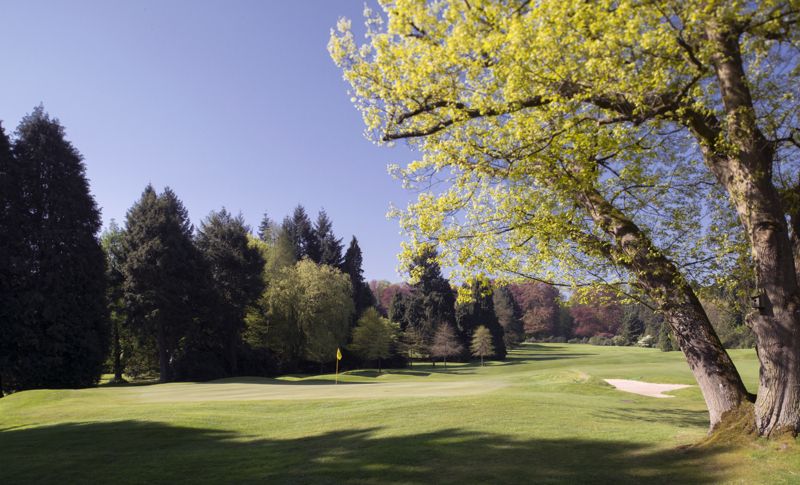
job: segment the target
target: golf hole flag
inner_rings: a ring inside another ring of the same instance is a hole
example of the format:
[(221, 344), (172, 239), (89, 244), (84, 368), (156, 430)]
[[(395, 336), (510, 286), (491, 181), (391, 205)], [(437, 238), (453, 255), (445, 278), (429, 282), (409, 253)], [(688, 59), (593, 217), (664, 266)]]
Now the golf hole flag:
[(336, 369), (335, 380), (335, 384), (338, 384), (338, 372), (339, 362), (342, 358), (342, 355), (340, 350), (337, 346), (336, 357)]

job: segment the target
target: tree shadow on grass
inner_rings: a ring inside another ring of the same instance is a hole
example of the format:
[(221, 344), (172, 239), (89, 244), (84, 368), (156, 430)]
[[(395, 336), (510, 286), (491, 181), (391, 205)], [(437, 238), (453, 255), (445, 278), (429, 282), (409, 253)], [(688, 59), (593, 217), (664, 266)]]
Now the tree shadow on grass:
[(620, 421), (629, 422), (641, 421), (653, 423), (667, 424), (673, 426), (685, 428), (709, 427), (709, 416), (707, 411), (680, 409), (662, 409), (650, 408), (646, 409), (635, 407), (628, 409), (605, 410), (597, 415), (605, 419), (616, 419)]
[(727, 478), (724, 472), (708, 464), (708, 460), (723, 449), (658, 450), (645, 445), (622, 441), (559, 439), (516, 440), (504, 435), (478, 433), (455, 429), (404, 436), (384, 436), (381, 429), (348, 430), (290, 439), (258, 439), (223, 430), (178, 427), (154, 422), (120, 421), (88, 424), (65, 424), (0, 432), (0, 454), (5, 482), (114, 483), (166, 483), (187, 481), (209, 483), (365, 483), (369, 484), (488, 483), (713, 483)]
[(231, 377), (212, 381), (198, 382), (201, 384), (249, 384), (270, 386), (271, 385), (306, 386), (362, 385), (371, 383), (365, 382), (345, 382), (339, 381), (338, 383), (333, 379), (325, 379), (301, 378), (296, 380), (276, 379), (261, 377)]

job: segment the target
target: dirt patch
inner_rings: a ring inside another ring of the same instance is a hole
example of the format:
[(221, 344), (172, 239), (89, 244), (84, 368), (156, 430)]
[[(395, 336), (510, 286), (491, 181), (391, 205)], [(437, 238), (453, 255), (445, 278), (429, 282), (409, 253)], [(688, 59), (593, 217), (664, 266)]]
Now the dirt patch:
[(613, 386), (617, 389), (623, 391), (656, 398), (670, 398), (675, 397), (662, 393), (694, 386), (677, 384), (665, 384), (651, 383), (633, 380), (617, 379), (605, 379), (605, 382)]

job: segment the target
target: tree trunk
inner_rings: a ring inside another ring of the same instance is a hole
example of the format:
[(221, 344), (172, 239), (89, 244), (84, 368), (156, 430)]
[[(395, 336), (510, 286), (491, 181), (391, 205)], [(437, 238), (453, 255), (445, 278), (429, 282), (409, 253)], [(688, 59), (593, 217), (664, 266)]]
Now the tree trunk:
[(765, 436), (787, 432), (797, 434), (800, 429), (800, 291), (794, 250), (786, 221), (787, 212), (772, 179), (775, 145), (765, 138), (758, 125), (740, 51), (740, 35), (735, 29), (724, 26), (709, 26), (708, 33), (716, 52), (712, 58), (726, 114), (725, 132), (730, 148), (719, 150), (713, 142), (702, 143), (706, 163), (729, 195), (749, 239), (759, 293), (755, 311), (747, 317), (757, 338), (757, 350), (761, 366), (759, 388), (755, 405), (756, 423), (759, 434)]
[(676, 266), (661, 253), (635, 223), (618, 210), (595, 189), (585, 189), (578, 198), (596, 224), (612, 237), (614, 244), (604, 245), (598, 241), (594, 247), (611, 259), (619, 261), (637, 277), (639, 287), (649, 295), (664, 315), (672, 330), (703, 395), (709, 412), (711, 431), (720, 425), (728, 413), (735, 414), (748, 399), (748, 394), (734, 365), (721, 343), (696, 295)]
[(119, 322), (114, 321), (114, 365), (114, 381), (118, 383), (122, 381), (121, 348), (120, 337), (119, 333), (120, 331)]
[(166, 346), (166, 336), (163, 322), (159, 322), (157, 332), (157, 340), (159, 360), (159, 382), (169, 382), (171, 379), (168, 352)]

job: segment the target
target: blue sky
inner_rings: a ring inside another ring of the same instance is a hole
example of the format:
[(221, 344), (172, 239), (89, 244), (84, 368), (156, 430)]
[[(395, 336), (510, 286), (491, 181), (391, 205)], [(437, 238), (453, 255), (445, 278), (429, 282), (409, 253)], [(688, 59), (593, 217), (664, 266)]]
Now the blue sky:
[(363, 137), (363, 123), (349, 100), (341, 74), (329, 58), (326, 48), (330, 30), (341, 15), (353, 19), (354, 26), (361, 25), (362, 0), (251, 1), (50, 1), (0, 2), (4, 22), (0, 34), (3, 49), (0, 88), (0, 119), (9, 132), (39, 102), (65, 125), (68, 137), (84, 156), (91, 185), (106, 224), (113, 218), (120, 221), (149, 181), (159, 190), (168, 185), (182, 198), (195, 225), (211, 211), (223, 206), (242, 215), (255, 228), (264, 212), (279, 220), (301, 202), (314, 218), (321, 207), (329, 213), (336, 233), (347, 242), (355, 233), (363, 250), (366, 278), (398, 280), (396, 256), (401, 239), (397, 222), (384, 218), (390, 202), (403, 207), (412, 196), (385, 172), (387, 163), (405, 163), (414, 156), (405, 147), (376, 147)]

